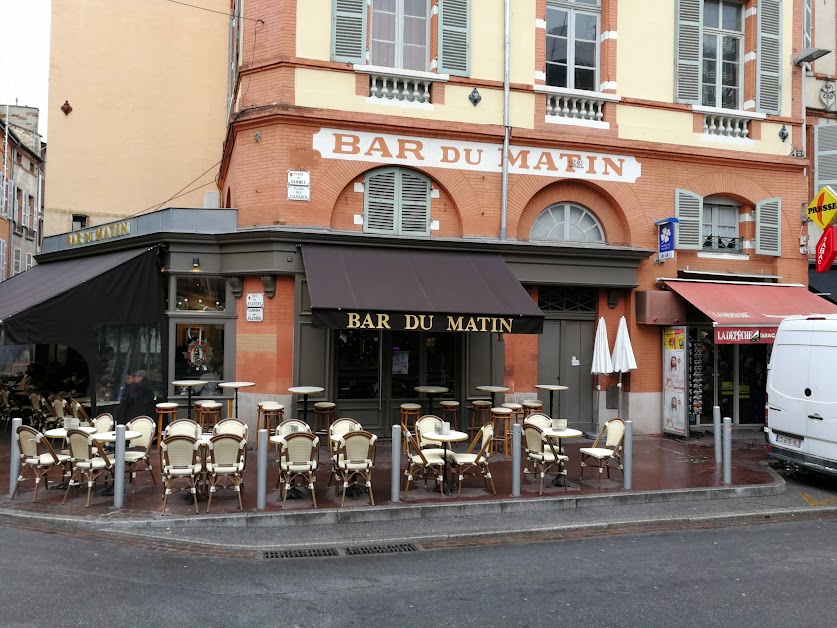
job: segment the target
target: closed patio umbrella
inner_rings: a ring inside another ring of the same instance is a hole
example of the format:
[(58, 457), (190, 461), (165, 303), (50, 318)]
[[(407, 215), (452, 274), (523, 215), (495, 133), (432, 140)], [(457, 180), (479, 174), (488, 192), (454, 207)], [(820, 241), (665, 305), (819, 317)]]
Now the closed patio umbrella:
[(591, 374), (596, 374), (596, 394), (594, 404), (594, 408), (596, 420), (596, 427), (599, 428), (599, 393), (601, 389), (600, 382), (600, 375), (604, 374), (606, 375), (613, 372), (611, 356), (608, 344), (606, 322), (604, 317), (600, 317), (595, 336)]
[(619, 372), (619, 380), (618, 385), (619, 391), (618, 404), (619, 408), (618, 412), (620, 417), (622, 416), (622, 374), (638, 368), (633, 351), (628, 331), (626, 320), (623, 315), (620, 319), (614, 346), (612, 361), (613, 372)]

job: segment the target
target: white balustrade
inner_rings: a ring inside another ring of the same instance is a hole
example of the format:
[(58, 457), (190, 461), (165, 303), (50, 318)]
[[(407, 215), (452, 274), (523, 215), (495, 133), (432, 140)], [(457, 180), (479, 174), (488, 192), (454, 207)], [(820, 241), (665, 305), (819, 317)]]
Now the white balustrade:
[(547, 94), (546, 110), (548, 115), (582, 120), (595, 121), (601, 121), (603, 117), (603, 106), (608, 100), (591, 95), (590, 96), (552, 94)]
[(422, 103), (430, 103), (430, 80), (419, 78), (411, 78), (378, 73), (370, 74), (370, 96), (377, 98)]
[(749, 127), (750, 118), (731, 114), (704, 113), (704, 118), (703, 133), (711, 135), (746, 139), (750, 134)]

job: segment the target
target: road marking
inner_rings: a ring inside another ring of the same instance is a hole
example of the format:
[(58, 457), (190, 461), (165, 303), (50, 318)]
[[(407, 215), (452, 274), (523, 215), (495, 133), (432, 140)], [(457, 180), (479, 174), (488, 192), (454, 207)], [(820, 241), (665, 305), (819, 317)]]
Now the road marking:
[(832, 499), (816, 500), (806, 493), (801, 493), (801, 497), (811, 506), (819, 506), (829, 504), (837, 503), (837, 499)]

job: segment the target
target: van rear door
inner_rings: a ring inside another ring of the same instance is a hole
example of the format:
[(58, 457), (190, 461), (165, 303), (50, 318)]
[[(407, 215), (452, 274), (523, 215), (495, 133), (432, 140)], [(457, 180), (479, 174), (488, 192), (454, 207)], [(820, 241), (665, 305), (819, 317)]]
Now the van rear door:
[(812, 394), (807, 399), (806, 433), (807, 451), (811, 455), (831, 460), (837, 460), (837, 326), (831, 321), (819, 321), (820, 324), (815, 326), (812, 335), (811, 356), (809, 370), (809, 387)]
[(806, 439), (808, 406), (805, 391), (809, 384), (811, 328), (811, 321), (784, 321), (779, 329), (771, 356), (767, 390), (768, 394), (767, 413), (770, 445), (803, 453), (808, 451)]

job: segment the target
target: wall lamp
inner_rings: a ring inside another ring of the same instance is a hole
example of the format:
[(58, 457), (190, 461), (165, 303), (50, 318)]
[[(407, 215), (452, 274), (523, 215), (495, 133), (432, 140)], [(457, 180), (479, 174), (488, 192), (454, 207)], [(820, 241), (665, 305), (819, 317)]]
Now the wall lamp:
[(198, 268), (200, 265), (200, 261), (198, 257), (194, 257), (192, 261), (192, 265), (194, 268)]
[(808, 64), (821, 57), (831, 52), (831, 50), (820, 48), (813, 48), (807, 48), (797, 55), (794, 59), (794, 64), (801, 67), (804, 64)]

